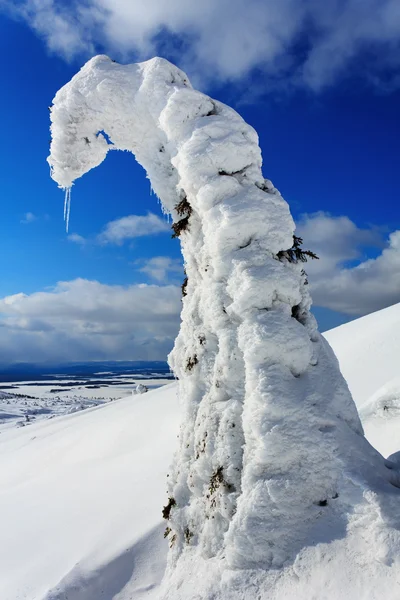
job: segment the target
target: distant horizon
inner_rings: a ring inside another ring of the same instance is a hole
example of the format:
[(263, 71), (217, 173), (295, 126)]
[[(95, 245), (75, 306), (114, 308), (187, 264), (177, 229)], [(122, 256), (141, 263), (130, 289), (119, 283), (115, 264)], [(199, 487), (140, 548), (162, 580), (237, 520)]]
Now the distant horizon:
[(105, 380), (122, 377), (141, 378), (171, 378), (173, 375), (167, 362), (163, 361), (82, 361), (80, 362), (58, 363), (16, 363), (12, 365), (0, 365), (0, 391), (6, 389), (8, 383), (31, 380), (42, 381), (46, 380), (57, 381), (64, 379), (81, 380)]
[[(0, 361), (0, 374), (7, 373), (7, 369), (28, 368), (40, 369), (45, 368), (50, 369), (70, 367), (91, 366), (99, 365), (108, 366), (121, 366), (125, 365), (129, 366), (140, 365), (145, 369), (145, 365), (163, 365), (169, 368), (168, 360), (166, 355), (165, 359), (150, 360), (144, 359), (137, 359), (133, 360), (127, 359), (101, 359), (71, 360), (61, 361), (57, 360), (39, 361), (20, 361), (10, 362)], [(339, 317), (334, 318), (335, 323), (333, 327), (328, 330), (320, 331), (323, 335), (337, 328), (363, 317), (356, 317), (344, 320)], [(318, 314), (320, 310), (318, 306), (316, 311), (314, 306), (312, 310), (318, 322)], [(390, 305), (374, 312), (378, 312), (395, 305)]]
[(96, 368), (101, 368), (101, 367), (118, 370), (136, 370), (141, 369), (148, 370), (154, 367), (164, 369), (169, 368), (168, 361), (127, 361), (123, 360), (117, 361), (93, 361), (89, 360), (87, 361), (49, 362), (26, 362), (4, 363), (0, 363), (0, 374), (5, 374), (13, 372), (24, 372), (24, 370), (31, 372), (37, 372), (45, 369), (53, 372), (53, 375), (57, 370), (87, 369), (92, 371)]

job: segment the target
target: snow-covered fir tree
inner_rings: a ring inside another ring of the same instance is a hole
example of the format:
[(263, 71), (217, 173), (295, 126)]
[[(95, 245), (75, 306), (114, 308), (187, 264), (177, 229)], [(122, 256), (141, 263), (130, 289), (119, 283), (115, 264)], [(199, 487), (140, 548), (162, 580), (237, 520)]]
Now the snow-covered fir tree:
[[(362, 453), (375, 453), (366, 442), (354, 403), (330, 347), (317, 331), (315, 320), (309, 311), (311, 303), (294, 224), (287, 203), (261, 170), (262, 160), (256, 132), (231, 108), (193, 89), (185, 73), (160, 57), (140, 64), (120, 65), (101, 55), (90, 60), (56, 96), (51, 110), (52, 138), (50, 162), (53, 179), (69, 194), (74, 181), (104, 160), (109, 149), (130, 150), (146, 171), (165, 211), (173, 216), (173, 235), (180, 239), (187, 278), (184, 283), (181, 328), (169, 361), (178, 379), (183, 415), (178, 449), (168, 480), (169, 494), (163, 513), (166, 520), (166, 534), (171, 548), (164, 590), (165, 598), (189, 598), (188, 591), (177, 591), (186, 577), (195, 577), (196, 565), (207, 564), (219, 573), (226, 569), (272, 569), (289, 563), (303, 547), (321, 537), (351, 505), (350, 476), (355, 464), (362, 471)], [(393, 473), (376, 452), (377, 474), (386, 485)], [(214, 597), (206, 592), (193, 593), (193, 598)]]

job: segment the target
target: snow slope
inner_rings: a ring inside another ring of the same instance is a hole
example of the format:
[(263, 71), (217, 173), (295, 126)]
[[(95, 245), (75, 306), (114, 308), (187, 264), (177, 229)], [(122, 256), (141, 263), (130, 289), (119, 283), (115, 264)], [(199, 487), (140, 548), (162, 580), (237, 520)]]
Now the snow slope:
[[(160, 509), (165, 502), (165, 482), (176, 441), (180, 418), (175, 383), (140, 396), (124, 399), (76, 414), (60, 417), (22, 429), (5, 431), (0, 436), (0, 514), (2, 518), (2, 533), (0, 537), (0, 600), (154, 600), (160, 596), (159, 584), (165, 567), (167, 544), (163, 537)], [(344, 600), (358, 598), (369, 600), (398, 600), (400, 585), (399, 548), (394, 535), (390, 536), (383, 525), (389, 518), (396, 532), (398, 525), (391, 516), (397, 512), (374, 493), (374, 453), (363, 458), (364, 472), (372, 491), (363, 490), (353, 478), (348, 488), (349, 515), (347, 521), (335, 510), (335, 501), (317, 510), (331, 510), (331, 529), (320, 531), (311, 544), (299, 552), (292, 566), (260, 573), (256, 571), (227, 571), (221, 578), (222, 592), (213, 590), (208, 598), (254, 598), (255, 589), (262, 600)], [(325, 334), (336, 350), (352, 390), (365, 389), (366, 404), (382, 386), (382, 374), (393, 382), (397, 372), (397, 361), (388, 362), (397, 351), (396, 331), (400, 331), (400, 309), (398, 305), (333, 330)], [(210, 570), (219, 570), (216, 562), (200, 562), (196, 556), (196, 561), (187, 560), (187, 583), (183, 580), (175, 597), (187, 600), (207, 594)], [(392, 446), (388, 453), (397, 450), (395, 430), (400, 431), (396, 415), (386, 414), (376, 418), (380, 430), (375, 429), (377, 446), (383, 447), (390, 437)], [(371, 417), (364, 411), (367, 436)], [(247, 588), (244, 596), (236, 595), (236, 589)], [(355, 396), (360, 405), (364, 398)]]
[(138, 395), (73, 414), (34, 424), (29, 427), (4, 431), (0, 436), (0, 512), (1, 520), (0, 551), (0, 600), (108, 600), (120, 598), (155, 598), (152, 591), (161, 579), (165, 566), (167, 543), (163, 538), (162, 507), (165, 502), (166, 474), (176, 442), (179, 418), (175, 383), (142, 395)]
[(368, 315), (327, 332), (324, 335), (333, 348), (338, 358), (342, 372), (348, 384), (359, 411), (367, 439), (386, 457), (400, 449), (400, 303)]

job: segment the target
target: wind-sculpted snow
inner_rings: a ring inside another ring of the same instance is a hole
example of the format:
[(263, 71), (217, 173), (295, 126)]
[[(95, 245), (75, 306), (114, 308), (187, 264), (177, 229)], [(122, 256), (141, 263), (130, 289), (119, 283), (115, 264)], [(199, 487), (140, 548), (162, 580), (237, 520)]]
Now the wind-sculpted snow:
[[(316, 539), (333, 540), (344, 534), (352, 499), (364, 506), (362, 487), (369, 490), (364, 463), (374, 464), (374, 487), (389, 496), (381, 515), (389, 514), (388, 503), (398, 500), (397, 491), (388, 481), (397, 482), (396, 469), (386, 467), (381, 456), (366, 443), (355, 406), (331, 349), (320, 336), (309, 310), (311, 304), (301, 264), (291, 263), (286, 252), (293, 246), (294, 225), (287, 203), (261, 171), (261, 154), (256, 133), (235, 111), (192, 88), (185, 73), (159, 57), (141, 64), (121, 66), (102, 55), (89, 61), (73, 79), (57, 93), (51, 113), (53, 138), (49, 160), (53, 179), (67, 191), (76, 179), (102, 162), (110, 149), (129, 150), (144, 168), (166, 212), (172, 214), (174, 235), (180, 238), (187, 276), (182, 313), (182, 325), (169, 361), (178, 378), (183, 417), (178, 449), (168, 481), (169, 501), (163, 513), (168, 517), (168, 537), (171, 549), (164, 591), (167, 598), (212, 598), (224, 568), (263, 569), (283, 567)], [(209, 565), (218, 565), (209, 589), (176, 592), (197, 559), (207, 565), (197, 573), (206, 573)], [(391, 520), (391, 533), (398, 542), (397, 521)], [(226, 598), (236, 597), (231, 589)]]

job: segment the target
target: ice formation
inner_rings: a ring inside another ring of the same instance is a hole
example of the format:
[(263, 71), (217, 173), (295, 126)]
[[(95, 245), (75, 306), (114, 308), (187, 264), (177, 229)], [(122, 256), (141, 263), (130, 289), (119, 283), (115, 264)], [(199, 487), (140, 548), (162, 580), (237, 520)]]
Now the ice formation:
[(363, 452), (375, 466), (374, 479), (393, 501), (389, 480), (396, 481), (396, 469), (386, 467), (382, 457), (366, 443), (354, 403), (328, 343), (321, 337), (309, 309), (311, 303), (301, 265), (289, 261), (287, 251), (293, 244), (294, 224), (287, 203), (261, 171), (261, 154), (256, 133), (234, 110), (193, 89), (186, 75), (166, 60), (156, 58), (140, 64), (120, 65), (101, 55), (90, 60), (73, 79), (57, 93), (51, 112), (52, 136), (50, 162), (52, 176), (61, 188), (69, 189), (77, 178), (101, 163), (110, 149), (129, 150), (144, 168), (166, 212), (172, 214), (174, 235), (180, 238), (186, 269), (181, 328), (169, 361), (179, 380), (179, 394), (183, 409), (179, 446), (168, 481), (169, 499), (163, 513), (168, 520), (167, 534), (171, 548), (164, 597), (189, 599), (188, 591), (177, 592), (194, 559), (229, 569), (271, 569), (289, 564), (300, 550), (328, 533), (341, 514), (348, 514), (356, 497), (364, 503), (362, 485), (354, 491), (353, 479), (366, 477)]
[(69, 187), (65, 189), (64, 208), (64, 221), (66, 225), (66, 231), (68, 234), (69, 228), (70, 209), (71, 205), (71, 188)]

